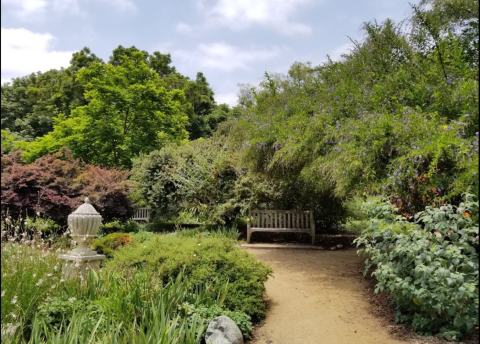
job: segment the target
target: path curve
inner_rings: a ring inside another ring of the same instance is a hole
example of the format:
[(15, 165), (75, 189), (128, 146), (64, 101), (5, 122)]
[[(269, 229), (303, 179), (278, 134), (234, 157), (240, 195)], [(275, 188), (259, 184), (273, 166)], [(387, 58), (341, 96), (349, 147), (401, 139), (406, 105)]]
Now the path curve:
[(353, 248), (335, 251), (325, 250), (263, 249), (247, 249), (250, 253), (273, 268), (275, 275), (266, 282), (267, 315), (264, 324), (256, 330), (254, 338), (249, 344), (388, 344), (404, 344), (409, 342), (393, 338), (379, 318), (374, 315), (365, 295), (366, 282), (363, 278), (363, 264)]

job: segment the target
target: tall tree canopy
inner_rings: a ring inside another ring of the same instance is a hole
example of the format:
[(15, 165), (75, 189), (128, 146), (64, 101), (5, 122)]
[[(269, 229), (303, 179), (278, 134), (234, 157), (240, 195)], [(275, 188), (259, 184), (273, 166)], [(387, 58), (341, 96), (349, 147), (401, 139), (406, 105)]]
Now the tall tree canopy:
[(105, 166), (130, 167), (132, 157), (141, 153), (160, 148), (168, 141), (179, 141), (188, 137), (186, 129), (188, 118), (182, 111), (182, 103), (186, 102), (182, 90), (168, 90), (160, 84), (158, 74), (150, 69), (146, 63), (142, 52), (136, 51), (129, 56), (125, 55), (117, 63), (107, 64), (96, 62), (78, 72), (77, 81), (85, 86), (87, 105), (79, 107), (73, 110), (70, 117), (62, 116), (57, 117), (53, 132), (39, 138), (35, 142), (24, 144), (24, 153), (27, 160), (33, 160), (47, 153), (55, 151), (64, 145), (69, 147), (76, 156), (80, 156), (86, 161)]
[(220, 122), (226, 120), (231, 111), (225, 103), (219, 106), (215, 103), (214, 94), (203, 73), (199, 72), (194, 81), (180, 74), (171, 64), (171, 55), (155, 51), (152, 55), (133, 46), (128, 48), (119, 45), (113, 52), (106, 64), (87, 48), (73, 54), (69, 68), (33, 74), (15, 79), (1, 87), (2, 142), (14, 140), (14, 144), (4, 144), (2, 149), (23, 148), (26, 161), (31, 161), (47, 153), (53, 153), (63, 145), (68, 146), (76, 156), (81, 157), (87, 161), (104, 165), (129, 167), (131, 158), (137, 154), (159, 148), (167, 141), (177, 141), (187, 138), (193, 139), (210, 136)]
[(286, 75), (266, 73), (265, 78), (259, 87), (245, 86), (241, 91), (242, 115), (232, 125), (231, 136), (244, 153), (244, 163), (268, 178), (283, 180), (294, 178), (319, 190), (328, 191), (338, 198), (347, 198), (356, 195), (383, 195), (390, 198), (402, 211), (410, 214), (429, 205), (448, 201), (454, 203), (459, 202), (464, 191), (478, 195), (478, 90), (478, 12), (478, 1), (450, 0), (426, 0), (414, 7), (411, 19), (395, 25), (390, 19), (383, 23), (371, 22), (364, 25), (364, 39), (353, 42), (351, 52), (344, 55), (340, 61), (330, 61), (318, 66), (300, 63), (294, 63)]

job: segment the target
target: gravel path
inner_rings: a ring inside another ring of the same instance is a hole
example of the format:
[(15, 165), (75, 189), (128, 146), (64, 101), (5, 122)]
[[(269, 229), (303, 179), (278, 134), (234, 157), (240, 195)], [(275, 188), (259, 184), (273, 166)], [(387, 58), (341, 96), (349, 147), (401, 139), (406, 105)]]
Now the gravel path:
[(335, 251), (323, 250), (261, 249), (247, 249), (260, 260), (270, 265), (274, 271), (274, 277), (269, 279), (266, 284), (267, 296), (267, 316), (263, 325), (256, 330), (254, 339), (247, 343), (254, 344), (266, 343), (279, 344), (397, 344), (410, 342), (394, 338), (390, 335), (384, 321), (374, 315), (371, 307), (366, 298), (364, 289), (368, 283), (363, 278), (363, 264), (353, 248)]

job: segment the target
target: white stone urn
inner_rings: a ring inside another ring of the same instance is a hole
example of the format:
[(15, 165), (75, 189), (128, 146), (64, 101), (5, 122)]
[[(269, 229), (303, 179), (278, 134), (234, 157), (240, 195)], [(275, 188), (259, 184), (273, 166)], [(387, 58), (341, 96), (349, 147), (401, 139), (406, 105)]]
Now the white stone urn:
[(90, 248), (97, 233), (102, 219), (101, 215), (93, 208), (88, 197), (84, 199), (84, 203), (71, 214), (68, 217), (68, 223), (73, 240), (77, 243), (78, 247), (74, 249), (70, 252), (71, 255), (82, 256), (86, 256), (97, 255), (96, 251), (91, 250)]
[(100, 261), (106, 257), (99, 254), (95, 251), (91, 249), (91, 246), (100, 226), (102, 218), (92, 205), (87, 197), (81, 206), (68, 216), (68, 224), (71, 231), (71, 235), (78, 246), (74, 249), (66, 254), (59, 256), (59, 259), (66, 260), (63, 271), (65, 277), (71, 277), (85, 274), (88, 269), (98, 269), (100, 265)]

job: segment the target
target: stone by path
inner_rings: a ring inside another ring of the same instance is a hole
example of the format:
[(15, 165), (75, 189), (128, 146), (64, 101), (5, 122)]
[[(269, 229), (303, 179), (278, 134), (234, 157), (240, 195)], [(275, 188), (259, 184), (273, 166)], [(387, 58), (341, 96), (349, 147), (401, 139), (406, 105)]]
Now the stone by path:
[(256, 338), (248, 343), (253, 344), (269, 343), (274, 344), (404, 344), (408, 342), (393, 338), (381, 320), (373, 314), (370, 306), (365, 298), (364, 289), (366, 285), (362, 275), (363, 265), (354, 249), (335, 251), (279, 249), (246, 249), (274, 269), (274, 277), (269, 279), (266, 284), (267, 296), (267, 316), (263, 325), (255, 331)]

